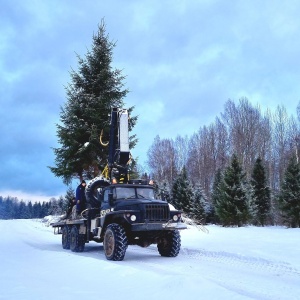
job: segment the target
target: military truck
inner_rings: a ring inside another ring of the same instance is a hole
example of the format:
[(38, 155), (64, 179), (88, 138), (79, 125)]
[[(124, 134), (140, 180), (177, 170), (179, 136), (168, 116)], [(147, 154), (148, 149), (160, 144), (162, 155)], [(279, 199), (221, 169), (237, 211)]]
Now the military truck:
[(72, 214), (65, 219), (52, 224), (55, 234), (62, 234), (62, 248), (77, 252), (84, 252), (85, 244), (94, 241), (103, 245), (105, 255), (108, 260), (123, 261), (128, 245), (138, 245), (142, 247), (147, 247), (152, 244), (156, 244), (159, 254), (166, 257), (176, 257), (180, 251), (181, 241), (179, 230), (188, 228), (181, 219), (182, 212), (176, 209), (166, 201), (162, 199), (157, 199), (152, 181), (138, 180), (130, 180), (127, 166), (130, 159), (128, 136), (128, 110), (113, 108), (111, 115), (109, 144), (103, 142), (100, 137), (101, 144), (109, 147), (109, 158), (107, 167), (105, 172), (88, 183), (86, 188), (87, 208), (80, 215)]

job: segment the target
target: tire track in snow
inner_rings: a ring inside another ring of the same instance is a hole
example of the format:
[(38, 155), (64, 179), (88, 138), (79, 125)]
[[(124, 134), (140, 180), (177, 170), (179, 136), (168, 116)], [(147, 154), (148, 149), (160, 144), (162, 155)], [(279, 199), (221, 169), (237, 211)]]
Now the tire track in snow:
[(255, 269), (263, 271), (267, 270), (275, 273), (278, 275), (290, 275), (294, 277), (300, 277), (300, 270), (293, 267), (288, 263), (280, 261), (277, 262), (257, 257), (251, 257), (238, 254), (221, 251), (208, 251), (203, 249), (199, 250), (184, 248), (182, 248), (180, 254), (187, 256), (191, 259), (211, 261), (209, 262), (215, 262), (219, 264), (223, 264), (237, 266), (245, 266)]

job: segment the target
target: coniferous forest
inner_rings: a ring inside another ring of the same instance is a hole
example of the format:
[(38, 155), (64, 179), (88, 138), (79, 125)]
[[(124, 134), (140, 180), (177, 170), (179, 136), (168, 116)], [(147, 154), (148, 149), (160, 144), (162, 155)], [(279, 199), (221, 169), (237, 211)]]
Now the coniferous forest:
[(71, 199), (75, 196), (75, 192), (72, 188), (68, 188), (66, 192), (65, 196), (61, 196), (57, 199), (53, 197), (48, 200), (50, 201), (36, 202), (19, 200), (18, 198), (9, 196), (5, 197), (0, 196), (0, 219), (28, 219), (43, 218), (49, 215), (61, 215), (66, 212)]
[(273, 111), (268, 110), (264, 112), (257, 106), (252, 105), (247, 98), (243, 98), (236, 103), (230, 99), (225, 103), (224, 110), (215, 120), (212, 124), (200, 127), (191, 137), (183, 136), (178, 136), (174, 139), (162, 139), (157, 135), (147, 154), (150, 173), (146, 175), (154, 179), (158, 185), (158, 189), (167, 193), (173, 204), (183, 210), (187, 216), (194, 218), (197, 222), (222, 224), (224, 226), (240, 226), (251, 224), (259, 226), (272, 225), (285, 225), (289, 227), (300, 227), (300, 174), (299, 161), (300, 139), (300, 103), (297, 109), (297, 119), (288, 115), (285, 106), (279, 106)]
[(55, 211), (55, 208), (58, 204), (55, 199), (55, 204), (52, 199), (52, 201), (40, 203), (41, 202), (35, 202), (33, 205), (31, 201), (27, 202), (22, 201), (24, 200), (19, 201), (18, 198), (9, 196), (5, 197), (0, 196), (0, 219), (23, 219), (42, 218), (50, 214)]
[[(300, 168), (299, 161), (300, 139), (300, 103), (297, 111), (298, 119), (289, 116), (284, 106), (278, 106), (273, 112), (269, 111), (262, 113), (259, 107), (255, 107), (246, 99), (242, 99), (237, 103), (227, 100), (224, 111), (211, 125), (201, 127), (190, 137), (178, 136), (174, 139), (162, 139), (157, 135), (148, 151), (148, 174), (140, 171), (140, 176), (154, 179), (157, 186), (158, 195), (183, 211), (185, 215), (199, 224), (215, 223), (225, 226), (242, 226), (251, 224), (256, 226), (277, 225), (284, 225), (288, 227), (300, 227)], [(0, 197), (0, 219), (25, 218), (41, 218), (50, 214), (63, 214), (70, 198), (74, 195), (74, 191), (69, 188), (65, 196), (58, 199), (52, 198), (47, 202), (39, 203), (25, 202), (12, 197)]]

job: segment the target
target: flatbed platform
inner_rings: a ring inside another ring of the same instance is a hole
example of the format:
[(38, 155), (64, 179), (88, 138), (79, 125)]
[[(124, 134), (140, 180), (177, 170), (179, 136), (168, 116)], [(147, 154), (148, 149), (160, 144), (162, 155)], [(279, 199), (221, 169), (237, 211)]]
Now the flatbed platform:
[(77, 219), (71, 220), (72, 219), (60, 220), (62, 221), (55, 222), (50, 225), (53, 227), (59, 227), (67, 225), (77, 225), (84, 224), (87, 219), (83, 218), (79, 219)]

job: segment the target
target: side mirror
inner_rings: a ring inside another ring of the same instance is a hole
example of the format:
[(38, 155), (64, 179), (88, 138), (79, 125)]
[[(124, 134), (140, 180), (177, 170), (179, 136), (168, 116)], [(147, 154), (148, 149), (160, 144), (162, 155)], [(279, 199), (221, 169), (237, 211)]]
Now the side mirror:
[(115, 206), (114, 205), (113, 193), (109, 193), (108, 196), (109, 205), (111, 206)]

